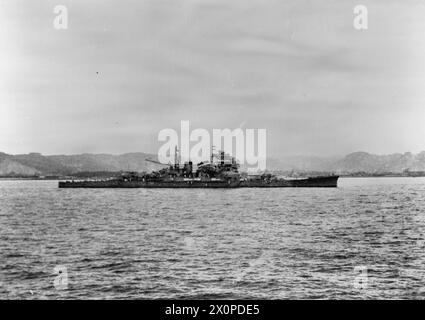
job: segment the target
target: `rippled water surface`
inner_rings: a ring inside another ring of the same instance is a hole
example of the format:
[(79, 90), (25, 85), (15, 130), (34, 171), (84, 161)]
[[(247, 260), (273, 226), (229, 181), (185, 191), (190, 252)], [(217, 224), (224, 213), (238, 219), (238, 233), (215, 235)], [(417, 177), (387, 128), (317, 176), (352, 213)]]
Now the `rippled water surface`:
[[(400, 298), (423, 299), (425, 295), (425, 178), (346, 178), (340, 180), (338, 189), (238, 189), (230, 190), (80, 189), (57, 189), (57, 181), (0, 181), (0, 298), (12, 299), (125, 298), (261, 298), (303, 298), (317, 299)], [(57, 270), (63, 270), (59, 277)]]

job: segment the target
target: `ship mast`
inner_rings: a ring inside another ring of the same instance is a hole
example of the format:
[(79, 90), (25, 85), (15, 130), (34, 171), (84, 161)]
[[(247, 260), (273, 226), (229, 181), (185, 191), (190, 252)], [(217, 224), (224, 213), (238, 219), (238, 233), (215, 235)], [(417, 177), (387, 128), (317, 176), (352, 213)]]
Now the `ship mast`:
[(213, 160), (214, 156), (213, 152), (214, 150), (214, 146), (211, 146), (210, 162), (212, 164), (213, 164)]
[(177, 146), (175, 146), (174, 165), (177, 170), (179, 167), (179, 161), (180, 163), (179, 158), (178, 150)]

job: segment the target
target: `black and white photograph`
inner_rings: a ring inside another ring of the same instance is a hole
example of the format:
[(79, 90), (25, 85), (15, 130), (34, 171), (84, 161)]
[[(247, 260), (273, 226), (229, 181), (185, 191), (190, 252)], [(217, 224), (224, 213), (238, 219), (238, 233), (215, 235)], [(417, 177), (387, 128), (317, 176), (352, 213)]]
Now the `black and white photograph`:
[[(0, 0), (0, 300), (170, 300), (159, 311), (162, 317), (200, 318), (217, 315), (232, 315), (254, 319), (266, 311), (254, 301), (283, 300), (421, 300), (425, 298), (425, 4), (422, 0), (63, 0)], [(204, 308), (189, 301), (222, 301)]]

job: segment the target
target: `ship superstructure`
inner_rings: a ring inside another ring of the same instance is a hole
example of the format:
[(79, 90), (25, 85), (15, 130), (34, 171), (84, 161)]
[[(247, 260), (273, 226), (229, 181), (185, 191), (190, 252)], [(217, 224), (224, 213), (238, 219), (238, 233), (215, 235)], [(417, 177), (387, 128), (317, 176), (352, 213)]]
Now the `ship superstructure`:
[[(267, 173), (251, 176), (239, 173), (239, 165), (234, 157), (227, 155), (224, 151), (220, 151), (215, 155), (212, 151), (209, 161), (201, 162), (196, 164), (196, 168), (190, 160), (180, 165), (180, 158), (176, 147), (175, 154), (174, 164), (170, 164), (159, 170), (148, 173), (127, 172), (122, 174), (120, 178), (106, 180), (88, 181), (69, 181), (59, 182), (59, 188), (223, 188), (272, 187), (337, 187), (338, 176), (333, 175), (318, 177), (312, 177), (297, 179), (287, 179), (279, 178), (271, 174)], [(162, 165), (164, 164), (146, 158), (146, 160)]]

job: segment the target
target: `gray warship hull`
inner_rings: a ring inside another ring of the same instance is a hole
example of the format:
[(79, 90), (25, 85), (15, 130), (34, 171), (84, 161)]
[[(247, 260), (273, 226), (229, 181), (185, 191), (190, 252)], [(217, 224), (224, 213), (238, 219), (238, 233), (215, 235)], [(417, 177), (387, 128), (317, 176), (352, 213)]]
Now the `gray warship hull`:
[(338, 176), (323, 176), (321, 177), (312, 177), (296, 179), (259, 180), (252, 179), (234, 180), (223, 180), (219, 179), (215, 180), (200, 180), (196, 179), (174, 180), (146, 181), (101, 180), (93, 181), (59, 181), (59, 188), (272, 188), (295, 187), (301, 187), (328, 188), (337, 187)]

